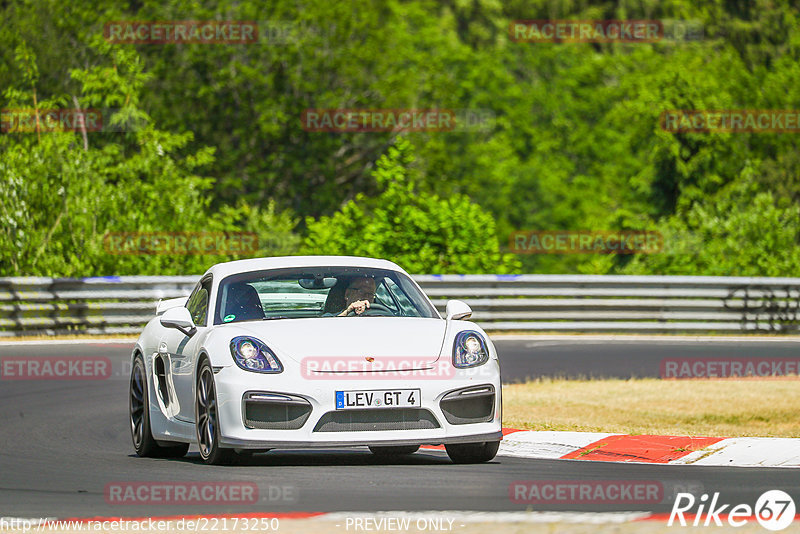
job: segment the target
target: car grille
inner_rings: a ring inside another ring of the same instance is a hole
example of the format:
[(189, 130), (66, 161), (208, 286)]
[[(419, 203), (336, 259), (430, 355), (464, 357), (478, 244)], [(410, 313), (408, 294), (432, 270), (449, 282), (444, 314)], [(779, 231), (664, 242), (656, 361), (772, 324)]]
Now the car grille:
[(390, 409), (345, 410), (328, 412), (323, 415), (315, 427), (313, 432), (339, 432), (362, 431), (407, 430), (436, 429), (440, 427), (439, 423), (431, 412), (425, 409), (411, 408), (394, 408)]
[(494, 414), (495, 392), (493, 386), (489, 385), (471, 387), (453, 391), (445, 395), (440, 403), (440, 407), (448, 423), (455, 425), (468, 424), (492, 421)]
[(282, 396), (266, 394), (255, 392), (245, 394), (243, 411), (245, 427), (256, 429), (289, 430), (299, 430), (305, 423), (311, 414), (312, 406), (303, 398), (292, 396)]

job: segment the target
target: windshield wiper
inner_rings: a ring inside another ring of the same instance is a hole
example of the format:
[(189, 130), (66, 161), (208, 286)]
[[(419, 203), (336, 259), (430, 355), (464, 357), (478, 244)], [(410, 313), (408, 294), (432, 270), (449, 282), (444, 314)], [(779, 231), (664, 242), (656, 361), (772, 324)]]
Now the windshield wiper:
[(271, 317), (266, 317), (262, 320), (269, 320), (286, 319), (290, 317), (286, 316), (269, 316)]

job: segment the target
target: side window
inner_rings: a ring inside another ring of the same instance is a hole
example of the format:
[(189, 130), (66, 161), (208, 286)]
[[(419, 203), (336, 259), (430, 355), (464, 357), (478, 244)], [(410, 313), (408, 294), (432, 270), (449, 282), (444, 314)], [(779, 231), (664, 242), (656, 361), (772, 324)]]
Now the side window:
[(392, 281), (386, 277), (378, 286), (376, 290), (375, 299), (376, 302), (383, 305), (392, 312), (395, 316), (400, 315), (398, 308), (391, 296), (385, 284)]
[(420, 314), (403, 290), (391, 279), (387, 277), (384, 282), (388, 290), (401, 307), (400, 315), (405, 316), (416, 317), (420, 316)]
[(201, 282), (190, 297), (186, 306), (190, 313), (196, 326), (205, 326), (207, 321), (209, 297), (211, 286), (211, 278)]

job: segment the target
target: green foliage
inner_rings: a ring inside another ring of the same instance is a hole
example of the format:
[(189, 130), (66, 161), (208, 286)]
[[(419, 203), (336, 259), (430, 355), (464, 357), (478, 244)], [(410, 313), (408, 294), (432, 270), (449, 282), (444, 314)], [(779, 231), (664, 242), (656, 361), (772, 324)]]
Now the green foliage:
[(411, 143), (399, 137), (387, 154), (380, 158), (372, 175), (384, 191), (372, 199), (360, 194), (356, 199), (345, 204), (341, 210), (332, 216), (324, 216), (317, 220), (309, 219), (305, 251), (314, 254), (354, 255), (392, 259), (411, 272), (440, 274), (447, 273), (515, 272), (520, 268), (518, 262), (511, 254), (501, 254), (498, 249), (492, 215), (462, 195), (453, 195), (446, 199), (433, 195), (421, 195), (415, 190), (416, 180), (413, 164), (414, 158)]
[(745, 172), (742, 181), (732, 184), (713, 198), (695, 203), (685, 214), (669, 217), (663, 225), (664, 249), (661, 253), (639, 256), (625, 268), (625, 274), (648, 274), (654, 272), (662, 274), (692, 274), (718, 276), (796, 276), (800, 258), (800, 249), (796, 246), (800, 235), (800, 207), (793, 205), (784, 208), (777, 205), (775, 197), (770, 192), (759, 192), (750, 173)]
[[(299, 238), (291, 234), (296, 221), (270, 203), (264, 209), (241, 202), (237, 207), (224, 207), (216, 214), (209, 209), (213, 179), (198, 174), (214, 160), (212, 148), (185, 151), (193, 139), (192, 133), (171, 133), (157, 129), (137, 104), (144, 76), (136, 53), (104, 47), (114, 67), (102, 66), (72, 72), (83, 86), (80, 99), (92, 106), (119, 105), (122, 124), (137, 124), (136, 131), (113, 134), (91, 133), (92, 144), (84, 143), (79, 132), (11, 133), (0, 138), (0, 275), (38, 275), (83, 276), (117, 274), (174, 274), (199, 273), (220, 259), (216, 256), (178, 255), (118, 255), (104, 243), (104, 237), (112, 233), (151, 232), (257, 232), (261, 241), (259, 254), (290, 253), (298, 246)], [(23, 88), (6, 90), (9, 105), (33, 108), (32, 94)], [(35, 59), (27, 48), (21, 46), (19, 56), (27, 73), (26, 84), (36, 85)], [(37, 104), (43, 110), (65, 98), (54, 98)], [(106, 136), (96, 143), (96, 135)]]
[[(524, 272), (569, 273), (792, 274), (791, 265), (799, 245), (793, 216), (800, 203), (800, 153), (797, 134), (672, 134), (659, 128), (661, 111), (680, 109), (800, 109), (800, 15), (791, 0), (624, 2), (620, 1), (374, 0), (318, 3), (227, 0), (187, 3), (174, 0), (110, 1), (11, 0), (0, 3), (0, 83), (3, 106), (73, 107), (76, 98), (82, 106), (114, 107), (119, 125), (139, 124), (137, 130), (116, 134), (13, 134), (0, 136), (0, 274), (195, 272), (226, 257), (130, 257), (101, 255), (100, 236), (109, 231), (252, 229), (261, 235), (262, 254), (296, 252), (305, 238), (305, 250), (379, 252), (413, 271), (419, 265), (451, 272), (520, 270)], [(397, 142), (397, 132), (335, 133), (304, 131), (299, 117), (308, 108), (392, 108), (488, 110), (496, 120), (471, 132), (410, 132), (403, 135), (416, 147), (414, 163), (394, 159), (390, 178), (382, 156)], [(581, 44), (519, 43), (508, 38), (509, 21), (521, 19), (672, 19), (696, 21), (703, 27), (703, 39), (687, 42)], [(689, 239), (702, 243), (697, 254), (668, 253), (639, 258), (595, 255), (524, 255), (512, 261), (502, 254), (511, 231), (660, 229), (674, 246)], [(257, 44), (111, 45), (100, 37), (107, 21), (257, 20), (262, 28), (283, 27), (280, 39), (265, 31)], [(452, 236), (456, 217), (468, 228)], [(770, 222), (761, 234), (756, 231), (758, 219)], [(394, 217), (412, 229), (398, 229)]]

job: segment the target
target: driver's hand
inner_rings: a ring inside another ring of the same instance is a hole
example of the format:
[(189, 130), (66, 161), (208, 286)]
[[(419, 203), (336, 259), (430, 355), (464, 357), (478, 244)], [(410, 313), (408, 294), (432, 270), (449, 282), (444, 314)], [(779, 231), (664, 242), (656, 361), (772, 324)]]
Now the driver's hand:
[(355, 301), (349, 305), (345, 313), (353, 311), (358, 315), (362, 314), (366, 309), (370, 307), (370, 302), (367, 300), (358, 300), (360, 301)]

